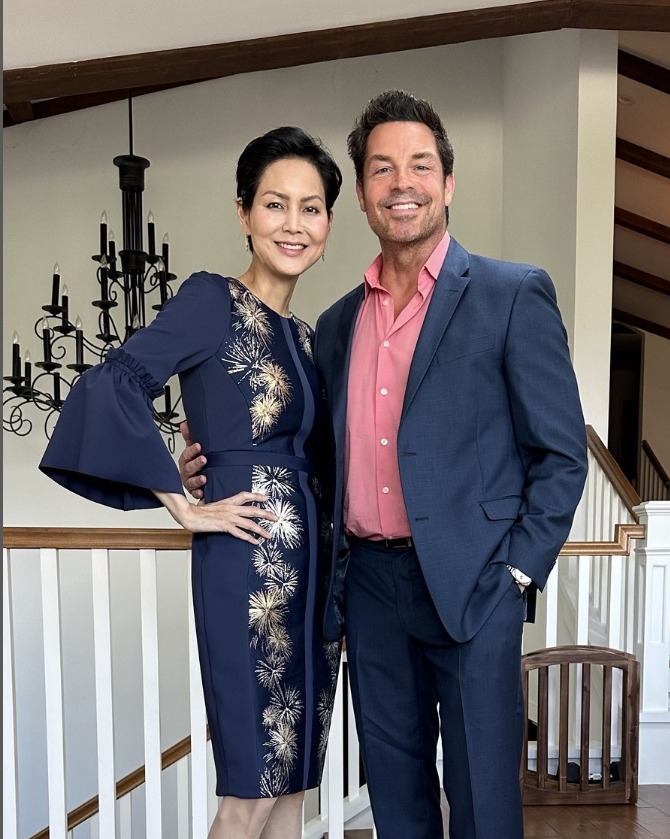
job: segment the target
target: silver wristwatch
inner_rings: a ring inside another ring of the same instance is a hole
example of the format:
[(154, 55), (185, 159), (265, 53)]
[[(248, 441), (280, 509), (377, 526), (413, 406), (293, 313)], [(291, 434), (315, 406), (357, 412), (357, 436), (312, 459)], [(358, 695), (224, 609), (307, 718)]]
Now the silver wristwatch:
[(508, 564), (507, 568), (517, 583), (522, 586), (525, 587), (529, 586), (532, 582), (532, 578), (524, 573), (518, 569)]

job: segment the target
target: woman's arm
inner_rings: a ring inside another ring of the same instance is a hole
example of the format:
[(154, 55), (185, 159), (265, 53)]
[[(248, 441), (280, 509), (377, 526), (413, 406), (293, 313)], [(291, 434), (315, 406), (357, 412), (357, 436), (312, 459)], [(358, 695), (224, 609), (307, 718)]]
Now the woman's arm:
[(258, 540), (251, 534), (264, 538), (271, 538), (272, 534), (255, 521), (257, 518), (272, 522), (279, 520), (275, 514), (253, 505), (253, 501), (260, 503), (269, 500), (267, 495), (243, 491), (231, 497), (207, 504), (193, 504), (182, 494), (153, 490), (154, 494), (177, 522), (192, 533), (212, 532), (227, 533), (235, 537), (253, 544), (258, 544)]

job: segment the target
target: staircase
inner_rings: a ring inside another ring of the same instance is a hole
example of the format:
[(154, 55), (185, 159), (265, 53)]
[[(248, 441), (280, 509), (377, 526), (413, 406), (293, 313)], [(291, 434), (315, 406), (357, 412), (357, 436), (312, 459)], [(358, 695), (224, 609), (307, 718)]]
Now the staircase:
[[(216, 806), (190, 599), (188, 534), (178, 530), (76, 530), (4, 528), (3, 561), (4, 593), (4, 839), (137, 839), (204, 839)], [(670, 584), (670, 501), (641, 501), (593, 430), (589, 428), (589, 477), (573, 528), (538, 606), (538, 621), (525, 631), (524, 652), (562, 645), (606, 646), (633, 654), (641, 664), (640, 784), (670, 782), (670, 710), (668, 699)], [(367, 791), (360, 774), (360, 762), (344, 661), (342, 665), (323, 785), (306, 796), (304, 839), (342, 839), (345, 828), (372, 827)], [(613, 707), (611, 750), (617, 754), (621, 708)], [(558, 706), (558, 687), (549, 680), (549, 713)], [(569, 699), (579, 727), (578, 683)]]

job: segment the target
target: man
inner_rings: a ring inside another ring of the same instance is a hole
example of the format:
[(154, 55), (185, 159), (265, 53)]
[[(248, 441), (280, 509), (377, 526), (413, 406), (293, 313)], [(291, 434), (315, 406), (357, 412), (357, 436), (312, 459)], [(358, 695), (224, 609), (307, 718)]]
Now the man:
[[(333, 469), (334, 515), (333, 569), (326, 618), (326, 634), (336, 638), (344, 622), (354, 708), (375, 822), (380, 839), (436, 839), (443, 836), (436, 759), (437, 732), (442, 734), (445, 791), (450, 804), (450, 839), (520, 839), (524, 832), (518, 776), (523, 729), (520, 665), (522, 623), (567, 537), (586, 474), (585, 430), (575, 379), (552, 283), (544, 270), (470, 255), (447, 233), (448, 209), (454, 191), (453, 152), (441, 121), (429, 103), (401, 91), (386, 91), (369, 103), (349, 136), (348, 146), (356, 171), (358, 201), (382, 247), (361, 284), (319, 317), (314, 351), (329, 401), (335, 452)], [(199, 468), (197, 458), (182, 475)]]

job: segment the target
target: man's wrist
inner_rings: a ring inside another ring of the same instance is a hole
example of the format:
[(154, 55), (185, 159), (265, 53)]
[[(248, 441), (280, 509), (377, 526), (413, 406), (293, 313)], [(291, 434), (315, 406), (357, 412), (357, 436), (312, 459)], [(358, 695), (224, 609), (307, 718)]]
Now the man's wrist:
[(521, 587), (525, 588), (532, 583), (532, 578), (527, 575), (520, 570), (508, 564), (507, 567), (508, 571), (510, 572), (514, 579)]

